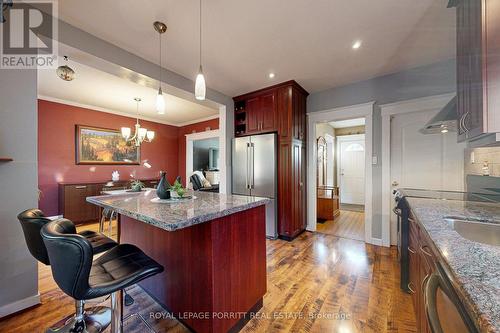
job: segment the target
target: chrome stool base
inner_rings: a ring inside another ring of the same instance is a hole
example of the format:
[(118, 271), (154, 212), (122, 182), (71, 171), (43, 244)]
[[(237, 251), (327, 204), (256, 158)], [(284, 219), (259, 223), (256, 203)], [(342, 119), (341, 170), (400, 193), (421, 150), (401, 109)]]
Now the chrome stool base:
[(83, 316), (84, 322), (78, 320), (76, 316), (72, 315), (63, 319), (48, 329), (47, 329), (46, 333), (99, 333), (104, 331), (111, 323), (111, 315), (112, 311), (109, 307), (97, 306), (84, 312)]

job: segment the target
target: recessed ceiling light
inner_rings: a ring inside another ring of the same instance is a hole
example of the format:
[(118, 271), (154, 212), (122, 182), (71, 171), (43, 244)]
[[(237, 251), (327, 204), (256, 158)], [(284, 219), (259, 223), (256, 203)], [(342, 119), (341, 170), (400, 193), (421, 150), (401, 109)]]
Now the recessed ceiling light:
[(362, 41), (358, 40), (354, 42), (352, 46), (353, 49), (359, 49), (361, 47), (362, 43)]
[(275, 77), (275, 73), (272, 72), (268, 74), (268, 77), (271, 79)]

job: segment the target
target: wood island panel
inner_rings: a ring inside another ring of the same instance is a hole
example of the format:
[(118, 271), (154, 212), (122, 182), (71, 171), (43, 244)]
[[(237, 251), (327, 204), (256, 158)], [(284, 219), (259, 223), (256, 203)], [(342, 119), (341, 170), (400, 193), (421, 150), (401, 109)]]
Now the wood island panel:
[[(167, 231), (146, 223), (121, 215), (120, 220), (120, 242), (134, 244), (166, 268), (163, 273), (147, 279), (140, 283), (144, 289), (185, 324), (196, 332), (225, 332), (237, 330), (245, 320), (240, 314), (259, 309), (266, 289), (265, 205), (254, 208), (175, 231)], [(239, 316), (224, 315), (238, 312)]]

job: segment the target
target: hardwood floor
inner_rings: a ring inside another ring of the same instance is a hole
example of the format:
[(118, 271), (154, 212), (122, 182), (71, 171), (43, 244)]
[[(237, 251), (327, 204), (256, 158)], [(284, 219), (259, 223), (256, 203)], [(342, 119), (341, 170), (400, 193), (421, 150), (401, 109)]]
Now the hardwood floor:
[[(267, 241), (267, 250), (268, 290), (264, 298), (264, 305), (260, 312), (243, 328), (243, 332), (416, 332), (415, 318), (410, 295), (403, 293), (399, 288), (399, 266), (395, 249), (391, 249), (367, 245), (362, 242), (333, 236), (326, 234), (305, 232), (292, 242), (279, 240)], [(52, 279), (49, 267), (40, 265), (40, 289), (42, 304), (20, 313), (0, 320), (0, 332), (42, 332), (51, 324), (74, 312), (73, 300), (62, 293)], [(133, 305), (125, 308), (125, 314), (140, 311), (157, 332), (189, 332), (186, 328), (175, 319), (165, 318), (166, 312), (138, 286), (128, 290), (135, 300)], [(145, 327), (136, 317), (125, 322), (124, 332), (145, 332)], [(86, 225), (86, 229), (97, 229), (97, 225)], [(163, 317), (163, 319), (153, 319), (151, 314)]]
[(349, 239), (364, 241), (365, 237), (364, 220), (364, 213), (356, 211), (344, 210), (340, 209), (340, 215), (334, 220), (329, 220), (323, 223), (317, 223), (317, 232), (323, 233)]

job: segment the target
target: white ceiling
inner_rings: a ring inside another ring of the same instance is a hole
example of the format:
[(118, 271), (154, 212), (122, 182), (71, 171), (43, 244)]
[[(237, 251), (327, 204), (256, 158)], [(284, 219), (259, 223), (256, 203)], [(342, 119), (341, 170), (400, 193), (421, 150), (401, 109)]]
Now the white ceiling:
[(328, 124), (332, 127), (335, 128), (346, 128), (350, 127), (359, 126), (365, 125), (365, 118), (356, 118), (358, 119), (353, 119), (338, 121), (329, 122)]
[(139, 109), (141, 118), (163, 123), (180, 126), (205, 119), (218, 116), (218, 110), (201, 105), (164, 93), (166, 100), (166, 112), (163, 116), (156, 113), (155, 106), (157, 90), (133, 82), (79, 63), (70, 58), (69, 66), (76, 72), (76, 78), (70, 82), (61, 80), (56, 74), (55, 70), (38, 70), (38, 93), (40, 97), (55, 101), (84, 106), (102, 111), (128, 115), (135, 117), (137, 113), (134, 98), (139, 96), (142, 100)]
[[(212, 0), (203, 2), (204, 9), (203, 26), (203, 64), (208, 86), (230, 96), (243, 93), (294, 78), (310, 92), (315, 92), (341, 85), (453, 57), (455, 53), (455, 10), (446, 8), (447, 0), (316, 0), (312, 1), (296, 0), (255, 0), (249, 1)], [(158, 62), (158, 36), (151, 25), (154, 20), (161, 20), (168, 25), (164, 46), (166, 53), (164, 60), (165, 67), (186, 77), (194, 79), (198, 66), (198, 0), (89, 0), (59, 0), (59, 16), (63, 20), (124, 49), (151, 61)], [(351, 48), (353, 40), (362, 40), (362, 46), (357, 51)], [(274, 79), (269, 79), (267, 74), (272, 71), (277, 74)]]

